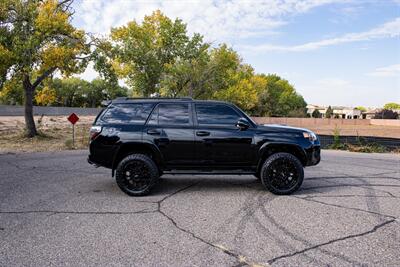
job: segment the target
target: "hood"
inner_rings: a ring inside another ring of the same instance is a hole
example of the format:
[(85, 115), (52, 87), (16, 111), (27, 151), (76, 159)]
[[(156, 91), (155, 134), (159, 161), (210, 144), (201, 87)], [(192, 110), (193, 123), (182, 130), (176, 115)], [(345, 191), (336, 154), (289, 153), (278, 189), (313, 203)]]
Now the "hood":
[(274, 124), (259, 124), (257, 129), (269, 131), (284, 132), (298, 133), (305, 132), (313, 132), (307, 129), (294, 127), (284, 125)]

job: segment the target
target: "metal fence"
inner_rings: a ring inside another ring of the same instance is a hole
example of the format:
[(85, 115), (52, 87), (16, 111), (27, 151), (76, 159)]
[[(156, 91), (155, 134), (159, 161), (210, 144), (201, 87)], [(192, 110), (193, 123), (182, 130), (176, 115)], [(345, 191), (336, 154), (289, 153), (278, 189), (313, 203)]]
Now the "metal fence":
[[(361, 144), (377, 144), (391, 149), (400, 148), (400, 139), (394, 138), (379, 137), (367, 136), (340, 136), (340, 143), (345, 143), (354, 145)], [(322, 149), (323, 148), (325, 148), (334, 143), (334, 136), (332, 135), (318, 135), (320, 139)]]

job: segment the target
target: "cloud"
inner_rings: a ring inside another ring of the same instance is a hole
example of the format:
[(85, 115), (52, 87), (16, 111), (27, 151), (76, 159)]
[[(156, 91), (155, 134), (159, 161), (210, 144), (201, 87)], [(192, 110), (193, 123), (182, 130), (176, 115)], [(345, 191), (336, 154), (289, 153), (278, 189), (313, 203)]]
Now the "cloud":
[(400, 77), (400, 64), (395, 64), (389, 66), (378, 68), (374, 71), (370, 73), (369, 73), (366, 75), (377, 77)]
[(305, 0), (301, 1), (283, 0), (251, 1), (242, 1), (238, 0), (228, 1), (214, 1), (210, 0), (188, 1), (163, 1), (159, 0), (147, 1), (136, 1), (116, 0), (112, 1), (100, 0), (83, 0), (75, 5), (76, 14), (79, 19), (78, 23), (87, 31), (92, 33), (105, 34), (113, 27), (121, 26), (129, 21), (134, 20), (141, 21), (145, 15), (149, 15), (154, 10), (159, 9), (169, 17), (174, 18), (178, 17), (188, 24), (188, 29), (190, 33), (198, 32), (204, 35), (207, 41), (226, 41), (255, 36), (265, 36), (277, 33), (278, 28), (286, 23), (285, 18), (288, 16), (306, 12), (313, 8), (335, 2), (342, 2), (345, 0)]
[(257, 52), (277, 51), (286, 52), (298, 52), (314, 50), (324, 47), (347, 43), (363, 41), (386, 38), (391, 38), (400, 36), (400, 17), (394, 20), (367, 31), (358, 33), (352, 33), (346, 34), (340, 37), (324, 39), (319, 41), (311, 42), (299, 45), (291, 46), (281, 46), (265, 44), (266, 45), (252, 46), (243, 46), (242, 48), (245, 50)]

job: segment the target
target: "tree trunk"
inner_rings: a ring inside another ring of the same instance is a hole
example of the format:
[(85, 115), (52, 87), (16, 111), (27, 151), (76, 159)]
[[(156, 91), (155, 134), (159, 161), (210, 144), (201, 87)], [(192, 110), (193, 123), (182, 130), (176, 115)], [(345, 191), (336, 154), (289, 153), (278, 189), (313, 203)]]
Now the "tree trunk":
[(32, 85), (29, 80), (29, 77), (25, 77), (23, 83), (24, 90), (25, 94), (25, 112), (24, 112), (26, 127), (26, 133), (28, 137), (33, 137), (37, 135), (37, 132), (33, 116), (33, 95), (34, 89)]
[(189, 97), (193, 98), (194, 88), (193, 83), (190, 83), (189, 90)]

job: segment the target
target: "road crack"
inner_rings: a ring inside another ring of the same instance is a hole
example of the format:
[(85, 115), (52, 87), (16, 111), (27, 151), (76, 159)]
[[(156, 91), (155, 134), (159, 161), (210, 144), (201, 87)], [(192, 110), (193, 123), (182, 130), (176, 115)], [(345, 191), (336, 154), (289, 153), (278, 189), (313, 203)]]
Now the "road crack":
[(178, 225), (176, 221), (170, 216), (162, 210), (162, 202), (169, 198), (194, 186), (199, 184), (202, 181), (198, 181), (198, 182), (191, 184), (176, 191), (166, 196), (157, 202), (158, 206), (157, 212), (170, 221), (175, 228), (189, 235), (193, 238), (209, 246), (218, 250), (231, 257), (235, 258), (238, 263), (234, 267), (247, 266), (261, 266), (263, 265), (248, 262), (245, 256), (241, 255), (226, 248), (222, 245), (218, 244), (214, 244), (197, 235), (189, 230), (182, 227)]
[[(342, 205), (328, 203), (321, 201), (313, 199), (313, 196), (307, 197), (301, 197), (293, 196), (291, 197), (295, 198), (320, 204), (334, 207), (341, 208), (345, 209), (358, 211), (372, 214), (389, 218), (393, 219), (397, 218), (396, 217), (389, 215), (367, 210), (351, 207), (342, 206)], [(314, 197), (318, 197), (320, 196), (316, 196)], [(321, 197), (323, 197), (322, 195)]]
[(43, 210), (39, 210), (19, 211), (0, 211), (0, 214), (31, 214), (44, 213), (42, 214), (50, 213), (50, 215), (49, 216), (57, 214), (82, 214), (109, 215), (116, 215), (137, 214), (154, 213), (158, 211), (156, 210), (143, 209), (143, 210), (131, 212), (121, 212), (115, 211), (117, 212), (109, 211), (103, 211), (105, 212), (99, 211), (63, 211)]
[(291, 253), (282, 255), (271, 259), (267, 261), (269, 265), (270, 264), (282, 259), (292, 257), (306, 252), (311, 250), (320, 248), (320, 247), (332, 244), (336, 242), (343, 241), (348, 239), (360, 237), (371, 234), (375, 233), (377, 230), (383, 227), (388, 224), (392, 223), (396, 221), (396, 219), (393, 219), (386, 221), (375, 226), (370, 230), (357, 234), (349, 235), (339, 238), (335, 239), (322, 243)]

